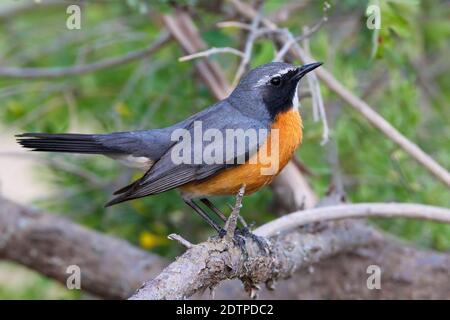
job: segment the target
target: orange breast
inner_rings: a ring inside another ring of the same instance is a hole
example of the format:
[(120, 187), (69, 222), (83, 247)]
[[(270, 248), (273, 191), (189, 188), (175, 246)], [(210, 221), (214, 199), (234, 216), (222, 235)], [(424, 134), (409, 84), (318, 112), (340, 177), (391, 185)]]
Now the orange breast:
[[(188, 183), (180, 187), (181, 192), (195, 196), (193, 197), (216, 195), (233, 195), (237, 193), (242, 184), (246, 184), (246, 194), (253, 193), (265, 185), (269, 184), (276, 175), (281, 171), (291, 158), (297, 147), (301, 144), (302, 138), (302, 121), (298, 110), (291, 108), (290, 110), (277, 115), (273, 123), (271, 132), (263, 146), (259, 148), (258, 152), (250, 158), (247, 163), (224, 170), (210, 178), (201, 181)], [(278, 143), (274, 140), (277, 139)]]

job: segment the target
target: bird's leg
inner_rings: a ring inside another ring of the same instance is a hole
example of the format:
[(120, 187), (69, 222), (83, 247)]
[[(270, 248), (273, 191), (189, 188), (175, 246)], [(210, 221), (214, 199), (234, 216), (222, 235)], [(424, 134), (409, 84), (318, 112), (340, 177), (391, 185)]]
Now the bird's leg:
[(242, 217), (240, 220), (243, 225), (243, 227), (241, 228), (237, 228), (236, 232), (244, 237), (248, 237), (250, 238), (258, 244), (259, 249), (265, 253), (267, 253), (269, 248), (267, 243), (265, 239), (262, 237), (255, 235), (251, 230), (254, 224), (255, 223), (251, 223), (249, 226)]
[[(223, 222), (227, 222), (227, 217), (223, 214), (221, 210), (216, 207), (209, 199), (205, 198), (201, 198), (200, 201), (203, 203), (220, 218)], [(238, 219), (241, 223), (243, 227), (242, 229), (237, 227), (235, 232), (237, 232), (245, 236), (245, 235), (249, 235), (251, 233), (249, 227), (241, 215), (239, 213), (238, 218)], [(234, 209), (232, 205), (229, 205), (231, 210), (233, 210)]]
[(254, 241), (255, 241), (259, 248), (263, 253), (268, 254), (270, 251), (270, 246), (269, 244), (264, 237), (261, 237), (251, 232), (249, 228), (247, 227), (245, 227), (242, 232), (244, 236), (249, 237)]
[(183, 199), (185, 203), (189, 206), (195, 211), (212, 227), (219, 233), (220, 236), (224, 232), (223, 228), (218, 225), (214, 220), (210, 218), (208, 214), (191, 199)]
[(203, 203), (211, 210), (224, 222), (226, 222), (227, 218), (209, 199), (205, 198), (201, 198), (200, 201)]

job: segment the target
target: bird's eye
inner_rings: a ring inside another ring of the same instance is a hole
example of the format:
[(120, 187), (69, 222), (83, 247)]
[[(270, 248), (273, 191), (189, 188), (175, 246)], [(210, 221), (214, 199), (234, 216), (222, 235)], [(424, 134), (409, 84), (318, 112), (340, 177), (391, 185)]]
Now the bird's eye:
[(274, 77), (270, 80), (270, 83), (275, 86), (279, 86), (281, 83), (281, 78), (280, 76), (276, 76)]

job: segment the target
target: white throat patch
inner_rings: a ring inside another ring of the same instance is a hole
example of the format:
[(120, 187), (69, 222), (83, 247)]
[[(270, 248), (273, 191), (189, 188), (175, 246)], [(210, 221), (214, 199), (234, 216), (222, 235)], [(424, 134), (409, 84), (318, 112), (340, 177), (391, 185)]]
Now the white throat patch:
[(292, 103), (294, 108), (297, 110), (299, 109), (300, 105), (298, 93), (298, 90), (299, 82), (298, 82), (295, 89), (295, 94), (294, 94)]

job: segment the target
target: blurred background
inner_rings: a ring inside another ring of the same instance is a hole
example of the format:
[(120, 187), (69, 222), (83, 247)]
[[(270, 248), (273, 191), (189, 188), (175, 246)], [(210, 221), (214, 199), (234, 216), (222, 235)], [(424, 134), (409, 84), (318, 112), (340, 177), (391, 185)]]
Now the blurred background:
[[(162, 127), (179, 121), (217, 101), (204, 83), (195, 76), (194, 61), (178, 62), (183, 53), (176, 41), (171, 41), (151, 56), (116, 66), (76, 76), (26, 79), (0, 75), (0, 174), (1, 194), (9, 199), (67, 217), (90, 228), (124, 239), (141, 248), (171, 258), (183, 252), (180, 246), (168, 240), (167, 235), (174, 232), (181, 233), (193, 242), (201, 241), (214, 232), (186, 207), (174, 191), (104, 209), (103, 205), (111, 198), (112, 192), (138, 177), (141, 173), (121, 166), (110, 159), (100, 156), (37, 154), (21, 150), (15, 142), (14, 135), (23, 132), (68, 132), (97, 133)], [(312, 54), (347, 87), (366, 101), (399, 130), (446, 168), (450, 168), (450, 59), (450, 1), (391, 0), (369, 1), (341, 0), (328, 2), (327, 20), (309, 40)], [(171, 1), (118, 1), (48, 1), (4, 0), (0, 4), (0, 67), (49, 68), (88, 64), (120, 56), (147, 47), (160, 36), (164, 29), (159, 14), (173, 11)], [(331, 138), (336, 144), (346, 193), (350, 202), (411, 202), (450, 207), (450, 192), (446, 187), (326, 88), (321, 87), (330, 124)], [(0, 299), (76, 299), (86, 297), (78, 291), (71, 291), (52, 280), (11, 262), (0, 261)], [(226, 1), (189, 0), (177, 2), (191, 12), (203, 39), (209, 47), (234, 47), (242, 50), (246, 39), (239, 30), (216, 27), (219, 21), (237, 20)], [(330, 185), (332, 167), (322, 144), (322, 123), (313, 120), (310, 98), (301, 99), (305, 141), (297, 154), (316, 193), (323, 197)], [(450, 226), (422, 221), (390, 219), (373, 222), (386, 230), (420, 246), (450, 251)], [(266, 0), (263, 12), (296, 34), (301, 34), (302, 27), (314, 25), (324, 17), (324, 1), (288, 1)], [(245, 199), (243, 213), (247, 221), (254, 221), (259, 225), (276, 217), (278, 209), (269, 187)], [(272, 41), (260, 37), (254, 46), (251, 67), (272, 61), (276, 49)], [(231, 82), (240, 62), (239, 57), (224, 54), (209, 57), (222, 66)], [(366, 26), (366, 9), (372, 3), (381, 7), (381, 30), (369, 30)], [(81, 6), (81, 29), (68, 30), (66, 8), (71, 2)], [(225, 212), (231, 199), (223, 198), (217, 201)]]

